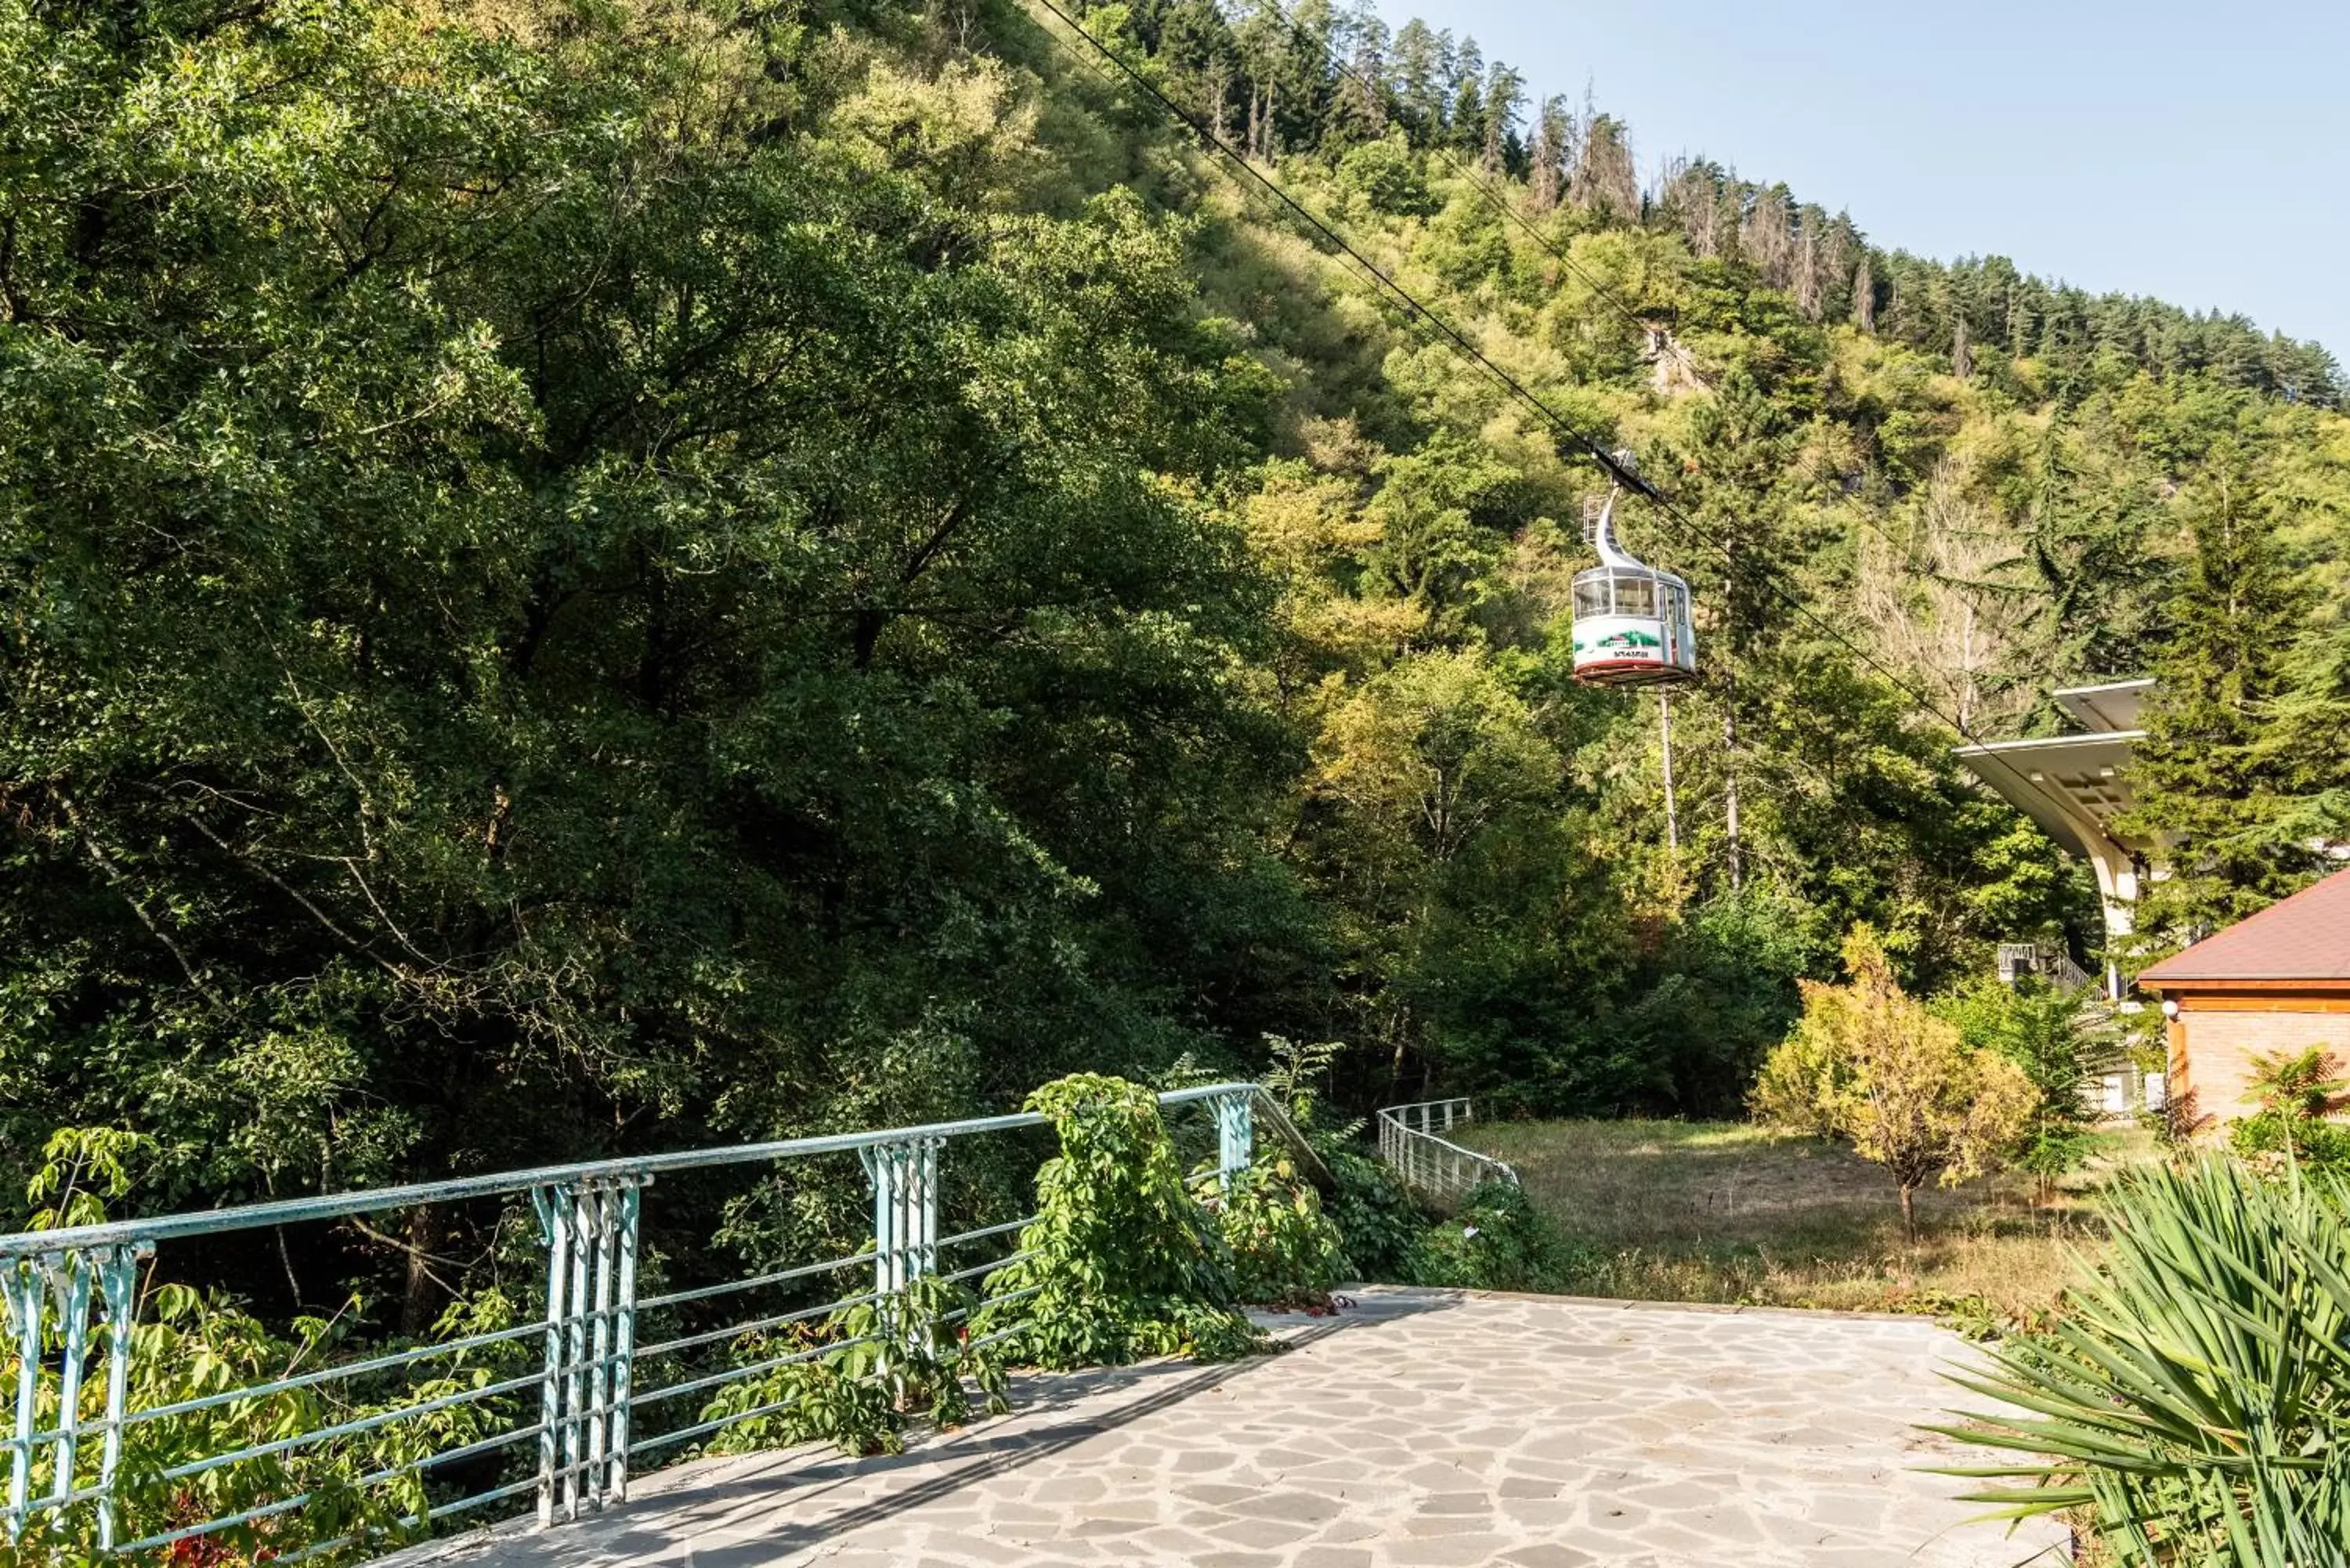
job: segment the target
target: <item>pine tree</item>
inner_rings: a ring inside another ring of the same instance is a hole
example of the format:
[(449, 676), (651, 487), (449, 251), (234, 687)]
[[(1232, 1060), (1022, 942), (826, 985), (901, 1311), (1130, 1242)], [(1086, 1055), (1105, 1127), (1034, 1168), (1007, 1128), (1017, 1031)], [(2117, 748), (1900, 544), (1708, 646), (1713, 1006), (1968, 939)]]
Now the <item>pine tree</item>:
[(1389, 57), (1391, 90), (1409, 134), (1424, 142), (1441, 132), (1443, 84), (1450, 67), (1451, 42), (1449, 34), (1439, 34), (1416, 16), (1403, 25), (1395, 34)]
[(1366, 3), (1344, 18), (1343, 29), (1346, 42), (1347, 69), (1338, 86), (1337, 128), (1350, 140), (1375, 140), (1386, 132), (1388, 94), (1386, 85), (1389, 62), (1390, 36), (1385, 21)]
[(1528, 203), (1536, 214), (1555, 211), (1565, 191), (1567, 163), (1572, 151), (1572, 117), (1563, 99), (1554, 96), (1544, 99), (1536, 121), (1528, 181)]
[(2286, 693), (2289, 643), (2282, 630), (2296, 624), (2302, 605), (2276, 540), (2275, 504), (2251, 454), (2232, 444), (2213, 454), (2210, 471), (2184, 498), (2194, 546), (2176, 592), (2176, 630), (2153, 670), (2158, 682), (2130, 775), (2137, 804), (2120, 825), (2124, 831), (2159, 843), (2163, 875), (2153, 879), (2140, 904), (2141, 948), (2149, 954), (2178, 947), (2263, 908), (2308, 881), (2324, 863), (2291, 804), (2293, 759), (2280, 755), (2270, 731), (2277, 702)]
[(1480, 164), (1486, 175), (1499, 175), (1503, 171), (1524, 100), (1524, 79), (1515, 68), (1497, 61), (1489, 69), (1481, 112), (1483, 119)]
[(1473, 37), (1463, 36), (1453, 53), (1448, 84), (1450, 103), (1445, 140), (1462, 151), (1473, 153), (1481, 149), (1484, 138), (1485, 101), (1485, 68), (1481, 48)]
[(1721, 169), (1708, 161), (1697, 161), (1679, 170), (1665, 185), (1679, 214), (1684, 237), (1694, 255), (1710, 260), (1721, 254)]

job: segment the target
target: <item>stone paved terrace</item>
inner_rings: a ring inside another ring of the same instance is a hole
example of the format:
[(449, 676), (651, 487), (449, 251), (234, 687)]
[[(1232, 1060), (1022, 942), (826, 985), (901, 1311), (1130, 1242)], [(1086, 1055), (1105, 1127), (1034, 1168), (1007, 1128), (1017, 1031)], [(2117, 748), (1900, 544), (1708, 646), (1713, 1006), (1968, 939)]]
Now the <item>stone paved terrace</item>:
[(1001, 1565), (1131, 1564), (1232, 1568), (1386, 1568), (1494, 1563), (1523, 1568), (2002, 1568), (2065, 1563), (2063, 1529), (2043, 1521), (2013, 1535), (1950, 1497), (1960, 1482), (1916, 1471), (1952, 1451), (1915, 1428), (1959, 1392), (1935, 1375), (1964, 1343), (1926, 1322), (1378, 1289), (1335, 1320), (1278, 1319), (1289, 1354), (1225, 1367), (1167, 1364), (1026, 1383), (1014, 1414), (920, 1442), (903, 1456), (856, 1461), (813, 1451), (704, 1461), (644, 1479), (627, 1507), (542, 1534), (478, 1537), (434, 1553), (473, 1568), (597, 1568), (625, 1563), (698, 1568), (997, 1568)]

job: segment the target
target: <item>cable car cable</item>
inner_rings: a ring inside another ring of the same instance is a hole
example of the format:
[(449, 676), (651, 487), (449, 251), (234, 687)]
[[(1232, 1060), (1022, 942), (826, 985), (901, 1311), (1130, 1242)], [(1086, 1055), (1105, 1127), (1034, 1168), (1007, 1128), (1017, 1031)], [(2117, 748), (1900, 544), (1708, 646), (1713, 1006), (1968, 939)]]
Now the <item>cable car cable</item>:
[[(1740, 563), (1737, 551), (1698, 524), (1680, 505), (1615, 458), (1603, 445), (1553, 409), (1280, 185), (1256, 168), (1247, 158), (1107, 45), (1089, 33), (1055, 0), (1035, 1), (1184, 127), (1350, 259), (1453, 348), (1566, 437), (1615, 481), (1654, 503), (1696, 537), (1721, 553), (1733, 572)], [(1815, 611), (1778, 580), (1778, 573), (1765, 569), (1753, 579), (1908, 699), (1916, 711), (1939, 722), (1971, 746), (1985, 745), (1967, 726)], [(1106, 79), (1116, 80), (1048, 28), (1046, 37)], [(2002, 760), (2001, 765), (2053, 805), (2064, 805)]]
[[(1582, 267), (1571, 252), (1526, 217), (1481, 167), (1464, 161), (1443, 144), (1431, 140), (1426, 148), (1463, 181), (1469, 183), (1498, 214), (1518, 228), (1637, 328), (1647, 332), (1652, 323), (1633, 308), (1611, 285)], [(1278, 0), (1259, 0), (1297, 39), (1315, 51), (1326, 67), (1385, 99), (1390, 88), (1342, 57), (1326, 37), (1318, 43), (1314, 33)], [(1684, 354), (1679, 360), (1684, 373), (1708, 392), (1720, 390), (1691, 357)], [(1856, 520), (1887, 544), (1906, 553), (1908, 547), (1864, 514), (1855, 514)], [(1973, 610), (1981, 611), (1982, 606), (1961, 583), (1945, 577)]]
[(1634, 471), (1618, 462), (1610, 451), (1544, 402), (1443, 318), (1428, 307), (1281, 186), (1254, 167), (1244, 156), (1106, 45), (1096, 38), (1054, 0), (1035, 0), (1210, 147), (1222, 153), (1256, 184), (1348, 256), (1427, 324), (1566, 436), (1617, 483), (1662, 504), (1665, 497)]
[[(1481, 169), (1464, 162), (1442, 144), (1431, 142), (1428, 149), (1481, 192), (1502, 215), (1521, 229), (1634, 326), (1644, 330), (1650, 325), (1606, 284), (1585, 270), (1566, 247), (1557, 244), (1518, 211)], [(1315, 43), (1312, 33), (1276, 0), (1258, 1), (1285, 24), (1292, 33), (1315, 50), (1327, 67), (1383, 98), (1389, 91), (1386, 85), (1365, 74), (1342, 58), (1327, 42)], [(1692, 366), (1689, 373), (1710, 391), (1713, 386)]]

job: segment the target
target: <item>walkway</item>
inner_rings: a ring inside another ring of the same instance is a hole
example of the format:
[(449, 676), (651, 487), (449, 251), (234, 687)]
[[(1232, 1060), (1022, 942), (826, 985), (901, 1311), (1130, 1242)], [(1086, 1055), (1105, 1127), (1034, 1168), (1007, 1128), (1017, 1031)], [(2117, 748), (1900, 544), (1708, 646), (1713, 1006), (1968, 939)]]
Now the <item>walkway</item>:
[(1375, 1289), (1336, 1320), (1280, 1319), (1291, 1353), (1229, 1367), (1166, 1365), (1029, 1382), (1014, 1414), (920, 1444), (906, 1455), (856, 1462), (816, 1452), (707, 1461), (647, 1479), (627, 1508), (540, 1535), (473, 1540), (452, 1553), (467, 1568), (598, 1568), (627, 1563), (696, 1568), (998, 1568), (1002, 1565), (1132, 1564), (1191, 1568), (1407, 1568), (1497, 1563), (1522, 1568), (2002, 1568), (2064, 1563), (2062, 1529), (2042, 1522), (2012, 1536), (1949, 1498), (1960, 1482), (1915, 1471), (1953, 1452), (1914, 1428), (1958, 1394), (1935, 1371), (1967, 1347), (1929, 1323)]

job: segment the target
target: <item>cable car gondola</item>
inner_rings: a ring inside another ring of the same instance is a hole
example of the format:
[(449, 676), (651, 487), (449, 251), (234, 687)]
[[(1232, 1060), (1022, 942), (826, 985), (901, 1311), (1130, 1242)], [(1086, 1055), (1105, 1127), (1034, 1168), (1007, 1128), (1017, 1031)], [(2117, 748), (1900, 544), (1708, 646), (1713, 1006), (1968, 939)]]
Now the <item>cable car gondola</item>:
[(1621, 487), (1612, 489), (1590, 534), (1602, 565), (1576, 573), (1572, 585), (1573, 676), (1580, 682), (1607, 686), (1641, 686), (1676, 683), (1694, 680), (1697, 670), (1690, 587), (1684, 579), (1640, 562), (1622, 550), (1614, 535), (1613, 510)]

